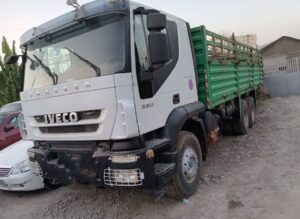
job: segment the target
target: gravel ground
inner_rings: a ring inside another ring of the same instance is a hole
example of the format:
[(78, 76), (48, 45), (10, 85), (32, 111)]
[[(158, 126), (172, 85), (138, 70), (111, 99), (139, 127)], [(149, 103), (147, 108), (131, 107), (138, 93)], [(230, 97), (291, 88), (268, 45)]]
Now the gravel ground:
[(209, 152), (208, 161), (204, 163), (202, 182), (198, 191), (191, 199), (180, 202), (164, 197), (157, 201), (143, 191), (137, 190), (117, 189), (97, 190), (91, 187), (76, 184), (53, 191), (42, 191), (26, 193), (16, 193), (0, 192), (0, 218), (22, 218), (26, 219), (37, 218), (165, 218), (240, 218), (281, 218), (298, 219), (300, 214), (299, 202), (300, 198), (300, 96), (295, 96), (287, 98), (277, 98), (265, 100), (258, 110), (256, 127), (250, 130), (248, 135), (239, 137), (225, 137), (217, 144), (211, 147)]

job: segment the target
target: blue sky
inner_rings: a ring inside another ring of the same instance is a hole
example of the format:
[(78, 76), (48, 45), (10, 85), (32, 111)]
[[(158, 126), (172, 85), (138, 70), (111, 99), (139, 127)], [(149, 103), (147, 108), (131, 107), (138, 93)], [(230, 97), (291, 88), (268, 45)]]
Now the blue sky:
[[(205, 25), (210, 30), (219, 33), (224, 33), (235, 32), (236, 35), (257, 33), (258, 37), (258, 43), (261, 45), (268, 43), (284, 35), (300, 38), (300, 0), (253, 0), (249, 1), (243, 0), (135, 0), (142, 3), (168, 12), (183, 18), (191, 23), (191, 26)], [(5, 35), (9, 41), (15, 40), (18, 42), (22, 33), (28, 29), (69, 11), (73, 8), (65, 4), (66, 0), (1, 0), (0, 13), (0, 36)], [(90, 0), (77, 0), (81, 4), (92, 1)]]

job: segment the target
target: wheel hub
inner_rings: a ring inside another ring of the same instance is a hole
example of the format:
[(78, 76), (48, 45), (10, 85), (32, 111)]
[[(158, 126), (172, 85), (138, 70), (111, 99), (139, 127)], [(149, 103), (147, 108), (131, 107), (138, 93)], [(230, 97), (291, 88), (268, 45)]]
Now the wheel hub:
[(198, 158), (196, 154), (195, 150), (190, 147), (187, 147), (184, 152), (182, 162), (182, 171), (185, 181), (189, 183), (193, 182), (197, 174), (198, 170)]

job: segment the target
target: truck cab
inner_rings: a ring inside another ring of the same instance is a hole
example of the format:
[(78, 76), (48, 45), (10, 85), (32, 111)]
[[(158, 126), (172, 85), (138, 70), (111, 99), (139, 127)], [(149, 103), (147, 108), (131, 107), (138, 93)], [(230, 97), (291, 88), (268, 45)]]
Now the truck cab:
[(171, 111), (176, 107), (197, 101), (197, 91), (191, 43), (187, 23), (180, 19), (145, 7), (133, 2), (125, 1), (118, 1), (114, 3), (107, 1), (97, 1), (84, 5), (79, 9), (34, 29), (25, 34), (22, 39), (22, 44), (27, 56), (25, 68), (23, 91), (21, 95), (25, 118), (28, 124), (28, 137), (42, 141), (119, 140), (134, 138), (165, 126), (166, 122)]
[[(115, 1), (99, 0), (84, 5), (71, 12), (30, 30), (21, 37), (21, 44), (25, 55), (23, 59), (24, 63), (23, 91), (21, 95), (23, 113), (20, 119), (21, 131), (23, 138), (35, 141), (35, 148), (28, 152), (32, 161), (40, 164), (45, 177), (55, 177), (64, 185), (76, 180), (95, 184), (99, 187), (110, 186), (133, 186), (147, 188), (162, 187), (175, 170), (176, 145), (178, 134), (176, 123), (184, 123), (187, 118), (204, 110), (204, 105), (198, 102), (196, 76), (190, 32), (188, 23), (181, 19), (134, 2), (125, 0)], [(164, 158), (159, 158), (160, 152), (165, 152)], [(178, 113), (185, 119), (178, 117)]]

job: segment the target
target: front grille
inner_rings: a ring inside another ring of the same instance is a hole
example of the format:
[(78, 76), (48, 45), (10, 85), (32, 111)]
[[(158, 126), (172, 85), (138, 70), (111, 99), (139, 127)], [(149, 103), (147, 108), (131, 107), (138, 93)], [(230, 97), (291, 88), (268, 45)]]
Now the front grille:
[[(101, 114), (101, 110), (93, 110), (91, 111), (87, 111), (77, 112), (78, 116), (78, 118), (80, 121), (83, 120), (97, 119), (99, 118)], [(40, 115), (38, 116), (34, 116), (35, 119), (37, 123), (45, 123), (45, 119), (44, 115)]]
[(9, 175), (10, 169), (11, 168), (1, 168), (0, 166), (0, 177), (7, 177)]
[[(144, 178), (144, 173), (142, 173), (140, 169), (125, 170), (117, 169), (105, 169), (104, 174), (104, 181), (105, 185), (111, 186), (130, 187), (141, 186)], [(134, 179), (132, 178), (133, 176), (134, 178)]]
[(71, 126), (66, 126), (48, 127), (41, 127), (39, 128), (42, 133), (47, 134), (52, 134), (69, 133), (69, 134), (76, 133), (84, 133), (95, 132), (98, 130), (99, 126), (98, 124), (92, 124), (94, 125), (89, 125)]

